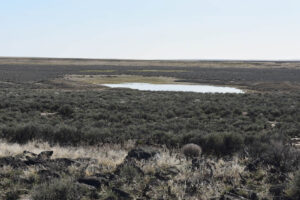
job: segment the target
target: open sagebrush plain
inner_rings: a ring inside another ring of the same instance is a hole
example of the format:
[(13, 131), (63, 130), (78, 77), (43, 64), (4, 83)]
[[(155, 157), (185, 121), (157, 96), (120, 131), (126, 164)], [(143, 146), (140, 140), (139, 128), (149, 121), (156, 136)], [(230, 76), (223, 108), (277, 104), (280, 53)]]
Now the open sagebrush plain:
[[(0, 199), (62, 200), (99, 199), (300, 199), (300, 153), (299, 149), (300, 141), (300, 62), (274, 61), (167, 61), (105, 60), (32, 58), (0, 58)], [(103, 83), (121, 83), (123, 82), (186, 84), (203, 84), (235, 87), (244, 90), (244, 94), (226, 94), (179, 92), (158, 92), (123, 89), (112, 89), (102, 86)]]

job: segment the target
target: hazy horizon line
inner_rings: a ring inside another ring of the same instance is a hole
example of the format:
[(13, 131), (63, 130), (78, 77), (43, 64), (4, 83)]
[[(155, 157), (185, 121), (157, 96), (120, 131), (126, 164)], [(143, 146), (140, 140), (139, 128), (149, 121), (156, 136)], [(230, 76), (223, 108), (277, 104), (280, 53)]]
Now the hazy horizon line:
[(104, 58), (84, 57), (54, 57), (34, 56), (0, 56), (0, 59), (8, 59), (12, 58), (21, 59), (51, 59), (70, 60), (105, 60), (109, 61), (110, 60), (114, 61), (118, 60), (131, 61), (184, 61), (188, 62), (203, 61), (217, 61), (224, 62), (229, 61), (227, 62), (237, 61), (256, 62), (300, 62), (300, 59), (200, 59), (152, 59), (148, 59), (128, 58)]

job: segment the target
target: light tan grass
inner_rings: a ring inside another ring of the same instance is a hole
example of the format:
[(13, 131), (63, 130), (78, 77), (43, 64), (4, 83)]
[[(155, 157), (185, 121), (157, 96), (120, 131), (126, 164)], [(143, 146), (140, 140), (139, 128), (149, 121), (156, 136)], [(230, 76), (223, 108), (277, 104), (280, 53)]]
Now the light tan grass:
[(174, 81), (176, 80), (175, 78), (167, 77), (147, 77), (135, 75), (117, 75), (113, 76), (99, 75), (92, 75), (94, 76), (86, 75), (67, 75), (63, 78), (66, 80), (91, 84), (115, 84), (132, 82), (143, 83), (164, 84), (168, 84), (166, 83), (173, 84), (178, 84), (178, 83)]
[(9, 156), (13, 156), (21, 153), (26, 150), (37, 154), (43, 151), (50, 150), (54, 151), (52, 158), (68, 158), (72, 159), (83, 158), (89, 158), (96, 159), (99, 165), (100, 164), (113, 167), (123, 162), (123, 161), (126, 156), (128, 151), (126, 149), (130, 148), (133, 144), (130, 140), (122, 149), (120, 145), (105, 145), (98, 147), (83, 147), (85, 146), (79, 147), (62, 147), (58, 145), (51, 146), (47, 143), (30, 142), (26, 144), (22, 145), (14, 143), (8, 143), (4, 141), (0, 141), (0, 157)]

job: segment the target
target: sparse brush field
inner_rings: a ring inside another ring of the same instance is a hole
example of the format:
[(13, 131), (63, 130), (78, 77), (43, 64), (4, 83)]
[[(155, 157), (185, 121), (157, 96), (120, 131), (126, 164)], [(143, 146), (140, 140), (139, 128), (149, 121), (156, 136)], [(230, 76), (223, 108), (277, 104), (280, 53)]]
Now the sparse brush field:
[[(0, 198), (5, 200), (16, 199), (48, 200), (61, 199), (226, 199), (299, 199), (300, 161), (300, 117), (300, 64), (296, 62), (206, 62), (113, 61), (51, 60), (1, 58), (0, 66)], [(109, 89), (97, 84), (122, 82), (178, 83), (176, 82), (201, 83), (235, 86), (248, 91), (244, 94), (206, 94), (182, 92), (151, 92), (126, 89)]]

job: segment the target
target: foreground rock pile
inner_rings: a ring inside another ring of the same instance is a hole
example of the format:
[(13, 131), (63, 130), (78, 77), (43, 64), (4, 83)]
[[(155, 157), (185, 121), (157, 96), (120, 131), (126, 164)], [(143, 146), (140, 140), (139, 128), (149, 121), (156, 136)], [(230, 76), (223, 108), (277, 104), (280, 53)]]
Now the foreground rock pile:
[[(253, 162), (231, 158), (219, 160), (207, 157), (188, 159), (185, 158), (177, 152), (172, 152), (161, 149), (159, 150), (154, 150), (150, 148), (135, 148), (130, 150), (122, 163), (109, 170), (106, 168), (95, 159), (89, 158), (79, 158), (75, 159), (63, 158), (52, 158), (53, 151), (44, 151), (38, 154), (27, 151), (17, 155), (4, 157), (0, 158), (0, 199), (66, 199), (105, 199), (109, 200), (118, 199), (250, 199), (254, 200), (259, 199), (278, 196), (283, 199), (287, 183), (290, 179), (287, 174), (282, 174), (273, 168), (265, 169), (261, 167), (258, 161)], [(64, 191), (65, 195), (69, 192), (71, 196), (54, 196), (60, 193), (56, 191)]]

